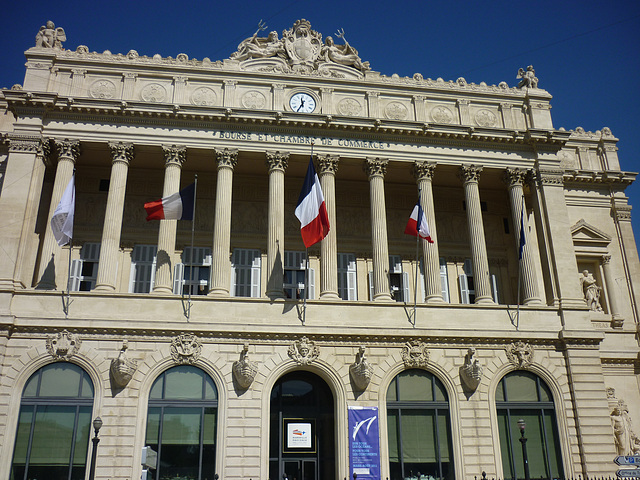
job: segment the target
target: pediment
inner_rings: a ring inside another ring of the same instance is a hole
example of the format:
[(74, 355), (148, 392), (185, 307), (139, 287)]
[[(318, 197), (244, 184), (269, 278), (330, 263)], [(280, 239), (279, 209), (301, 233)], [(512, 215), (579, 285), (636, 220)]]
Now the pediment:
[(571, 227), (571, 231), (574, 245), (597, 247), (601, 247), (606, 248), (611, 241), (612, 237), (594, 226), (589, 224), (584, 219), (580, 219), (575, 225)]

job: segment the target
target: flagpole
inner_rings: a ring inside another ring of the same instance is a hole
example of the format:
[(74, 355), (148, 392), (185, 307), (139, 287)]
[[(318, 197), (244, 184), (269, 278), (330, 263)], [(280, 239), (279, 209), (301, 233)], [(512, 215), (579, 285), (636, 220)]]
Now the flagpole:
[[(419, 231), (420, 229), (420, 225), (418, 225), (418, 234), (416, 237), (416, 265), (414, 279), (414, 297), (413, 320), (414, 327), (416, 324), (417, 300), (417, 285), (418, 281), (419, 259), (419, 255), (420, 235)], [(418, 203), (420, 206), (420, 199), (421, 191), (419, 187), (418, 192)], [(419, 218), (417, 222), (421, 222), (421, 218)]]
[(303, 307), (302, 324), (305, 325), (306, 317), (306, 302), (308, 294), (309, 289), (308, 288), (309, 264), (308, 248), (305, 248), (305, 285), (303, 297)]
[(518, 271), (517, 294), (517, 301), (516, 324), (516, 330), (520, 329), (519, 328), (519, 322), (520, 300), (521, 279), (522, 275), (522, 258), (524, 255), (523, 251), (524, 245), (524, 218), (525, 198), (523, 194), (521, 201), (521, 218), (519, 231), (518, 254)]
[(191, 234), (190, 265), (190, 274), (189, 272), (190, 282), (188, 294), (187, 317), (188, 321), (190, 317), (191, 301), (191, 292), (193, 284), (193, 272), (194, 250), (194, 240), (195, 220), (196, 204), (197, 182), (197, 173), (194, 176), (194, 187), (193, 208), (192, 225)]
[[(68, 319), (68, 315), (70, 306), (70, 282), (71, 272), (72, 258), (71, 260), (72, 252), (72, 241), (73, 237), (69, 237), (69, 242), (68, 268), (67, 287), (67, 302), (65, 310), (65, 319)], [(72, 178), (74, 182), (74, 211), (75, 209), (75, 174), (76, 170), (74, 167), (72, 174)]]

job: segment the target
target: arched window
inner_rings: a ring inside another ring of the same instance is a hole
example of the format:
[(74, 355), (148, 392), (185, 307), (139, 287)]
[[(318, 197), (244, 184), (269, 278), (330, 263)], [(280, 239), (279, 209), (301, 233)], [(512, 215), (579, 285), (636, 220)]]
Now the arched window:
[(448, 399), (444, 386), (434, 375), (420, 369), (410, 369), (402, 372), (393, 379), (387, 393), (387, 414), (390, 480), (417, 479), (454, 479), (454, 473)]
[(506, 375), (500, 382), (496, 391), (496, 402), (504, 479), (524, 479), (523, 447), (520, 441), (521, 433), (517, 423), (521, 419), (525, 421), (525, 434), (530, 478), (543, 479), (555, 479), (563, 477), (562, 463), (554, 405), (551, 393), (546, 384), (535, 374), (524, 371), (516, 371)]
[(215, 448), (217, 417), (217, 391), (212, 379), (204, 371), (192, 366), (177, 366), (164, 371), (154, 382), (150, 391), (145, 444), (157, 452), (157, 468), (155, 472), (155, 479), (183, 478), (195, 480), (213, 480), (215, 473)]
[(60, 480), (82, 480), (85, 476), (85, 472), (92, 416), (94, 389), (88, 374), (76, 365), (69, 363), (54, 363), (41, 368), (31, 376), (23, 390), (10, 479), (15, 480), (41, 479)]

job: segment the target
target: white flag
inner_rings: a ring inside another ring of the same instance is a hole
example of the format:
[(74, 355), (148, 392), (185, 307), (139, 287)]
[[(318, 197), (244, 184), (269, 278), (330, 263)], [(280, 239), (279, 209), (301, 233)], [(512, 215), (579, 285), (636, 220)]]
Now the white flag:
[(67, 245), (73, 236), (73, 231), (75, 204), (75, 195), (74, 176), (72, 176), (66, 189), (65, 190), (60, 202), (55, 210), (51, 220), (51, 226), (53, 234), (59, 246)]

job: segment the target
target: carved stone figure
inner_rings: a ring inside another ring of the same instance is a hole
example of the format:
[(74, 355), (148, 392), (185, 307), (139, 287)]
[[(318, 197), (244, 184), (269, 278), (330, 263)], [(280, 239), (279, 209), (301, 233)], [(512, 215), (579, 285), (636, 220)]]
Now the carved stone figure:
[(200, 357), (202, 346), (200, 342), (194, 334), (183, 334), (174, 338), (171, 344), (171, 348), (170, 349), (172, 357), (177, 364), (194, 364)]
[(514, 364), (517, 367), (521, 369), (525, 368), (530, 365), (533, 361), (533, 349), (531, 345), (520, 341), (516, 342), (518, 343), (513, 343), (508, 346), (506, 350), (507, 356), (510, 362)]
[(35, 45), (36, 47), (57, 49), (62, 50), (62, 42), (66, 41), (66, 35), (64, 29), (61, 27), (56, 28), (54, 23), (49, 20), (45, 25), (41, 26), (36, 36), (36, 41)]
[(283, 42), (287, 53), (290, 66), (295, 67), (297, 66), (311, 70), (320, 53), (322, 44), (321, 39), (322, 35), (311, 29), (311, 23), (304, 19), (297, 20), (292, 28), (283, 32)]
[(232, 369), (235, 379), (240, 387), (244, 389), (248, 389), (254, 380), (258, 370), (257, 363), (249, 360), (248, 355), (249, 345), (245, 343), (240, 354), (240, 359), (233, 363)]
[(365, 346), (360, 346), (354, 363), (350, 365), (349, 371), (355, 385), (359, 390), (365, 390), (370, 382), (373, 372), (373, 368), (366, 359), (365, 354)]
[(234, 52), (229, 58), (240, 61), (255, 58), (264, 58), (273, 57), (277, 55), (284, 57), (284, 46), (282, 41), (278, 39), (278, 35), (276, 31), (270, 32), (267, 38), (258, 37), (259, 32), (266, 29), (266, 25), (260, 22), (257, 30), (252, 37), (247, 38), (240, 43), (236, 52)]
[(322, 48), (320, 58), (326, 61), (331, 61), (342, 65), (351, 66), (363, 72), (370, 70), (369, 62), (362, 62), (358, 54), (358, 51), (349, 44), (344, 37), (344, 31), (337, 33), (337, 36), (345, 41), (345, 45), (336, 45), (332, 37), (328, 35), (325, 40), (325, 44)]
[(429, 361), (429, 352), (425, 343), (418, 340), (415, 340), (408, 342), (403, 346), (402, 353), (403, 362), (407, 368), (422, 367), (426, 366)]
[(629, 452), (629, 434), (625, 420), (623, 416), (622, 408), (619, 406), (614, 408), (611, 414), (611, 419), (614, 435), (615, 444), (618, 455), (627, 455)]
[(529, 65), (526, 70), (522, 68), (519, 69), (517, 78), (522, 80), (517, 85), (518, 88), (538, 88), (538, 79), (535, 75), (535, 71), (532, 65)]
[(596, 284), (596, 281), (592, 275), (588, 270), (584, 270), (580, 278), (580, 282), (582, 286), (584, 297), (588, 307), (592, 310), (602, 312), (603, 310), (599, 301), (602, 288)]
[(126, 387), (138, 367), (134, 360), (127, 358), (126, 351), (128, 348), (128, 341), (124, 340), (121, 350), (117, 358), (116, 358), (111, 361), (110, 370), (111, 375), (114, 382), (117, 387), (122, 388)]
[(474, 392), (477, 388), (481, 380), (483, 370), (477, 358), (474, 358), (476, 351), (475, 347), (470, 347), (465, 356), (465, 363), (460, 368), (460, 374), (463, 385), (470, 391)]
[(306, 365), (312, 363), (319, 355), (319, 350), (313, 341), (311, 341), (305, 336), (291, 345), (288, 350), (288, 354), (294, 361), (300, 365)]
[(47, 350), (55, 360), (63, 360), (67, 361), (76, 354), (80, 347), (81, 341), (79, 337), (75, 334), (71, 334), (66, 329), (56, 334), (48, 337), (46, 343)]

